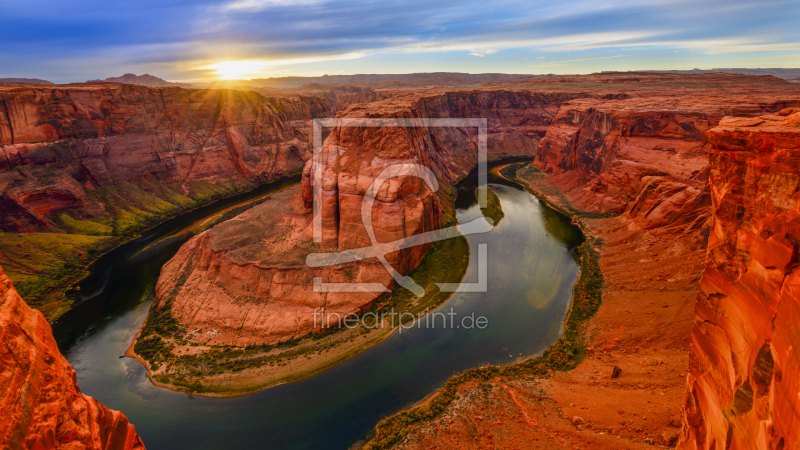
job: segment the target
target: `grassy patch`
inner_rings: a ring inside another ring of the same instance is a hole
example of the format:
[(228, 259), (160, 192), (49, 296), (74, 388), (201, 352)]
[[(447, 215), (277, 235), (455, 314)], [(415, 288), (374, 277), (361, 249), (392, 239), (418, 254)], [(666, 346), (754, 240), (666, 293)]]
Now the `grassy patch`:
[[(50, 218), (57, 227), (52, 232), (34, 233), (20, 233), (0, 232), (0, 264), (28, 304), (42, 311), (49, 321), (53, 321), (70, 308), (70, 301), (64, 294), (65, 290), (87, 274), (86, 267), (93, 260), (112, 248), (138, 236), (141, 231), (198, 206), (228, 195), (253, 188), (256, 184), (241, 180), (231, 180), (216, 184), (201, 182), (188, 182), (188, 195), (182, 194), (182, 188), (172, 187), (155, 180), (140, 179), (132, 181), (118, 181), (111, 185), (99, 187), (86, 191), (89, 202), (99, 206), (92, 215), (74, 211), (62, 212)], [(36, 175), (44, 182), (62, 172), (47, 170)]]
[[(265, 388), (280, 382), (296, 381), (314, 374), (348, 358), (379, 342), (389, 335), (389, 329), (379, 327), (367, 319), (356, 329), (340, 328), (324, 333), (312, 333), (302, 338), (297, 338), (274, 345), (253, 345), (245, 347), (213, 346), (208, 350), (192, 355), (174, 353), (175, 345), (188, 345), (186, 328), (178, 323), (171, 315), (171, 303), (179, 289), (174, 289), (161, 304), (154, 304), (133, 349), (154, 369), (166, 365), (166, 371), (154, 377), (157, 381), (175, 386), (194, 393), (242, 394)], [(452, 294), (440, 291), (435, 282), (459, 282), (466, 271), (469, 261), (469, 244), (463, 236), (434, 243), (423, 260), (409, 275), (427, 291), (421, 299), (400, 286), (379, 298), (366, 313), (375, 313), (375, 318), (385, 311), (419, 315), (442, 304)], [(267, 379), (256, 385), (215, 384), (211, 376), (267, 366), (281, 366), (289, 364), (295, 359), (322, 352), (326, 354), (312, 370), (306, 369), (275, 379)], [(338, 345), (368, 333), (376, 333), (357, 348), (345, 351), (335, 351)], [(181, 287), (192, 270), (188, 264), (182, 270), (177, 286)]]
[(104, 235), (108, 236), (113, 234), (113, 228), (103, 223), (87, 220), (83, 220), (74, 218), (67, 213), (61, 213), (55, 221), (59, 226), (59, 227), (71, 234), (100, 236)]
[(108, 236), (94, 236), (78, 234), (50, 233), (18, 233), (0, 232), (0, 262), (9, 277), (14, 281), (15, 287), (29, 305), (42, 311), (47, 318), (64, 312), (69, 307), (68, 300), (61, 295), (47, 295), (53, 290), (82, 276), (85, 272), (85, 268), (92, 258), (92, 254), (113, 244), (115, 239)]
[[(491, 218), (493, 222), (493, 226), (497, 226), (500, 222), (504, 215), (499, 199), (495, 193), (490, 189), (485, 187), (477, 189), (487, 189), (487, 208), (481, 208), (481, 211), (484, 217)], [(478, 195), (477, 191), (475, 195)]]

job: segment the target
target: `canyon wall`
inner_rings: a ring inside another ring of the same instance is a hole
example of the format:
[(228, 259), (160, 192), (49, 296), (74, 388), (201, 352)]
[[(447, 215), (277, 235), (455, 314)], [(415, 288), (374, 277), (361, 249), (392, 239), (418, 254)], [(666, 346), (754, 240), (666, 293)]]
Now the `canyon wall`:
[(684, 419), (680, 449), (792, 449), (800, 446), (800, 355), (793, 347), (800, 344), (800, 269), (798, 251), (800, 240), (800, 111), (787, 108), (774, 115), (751, 118), (727, 117), (707, 134), (710, 147), (710, 188), (713, 204), (713, 228), (709, 238), (706, 265), (697, 299), (684, 409)]
[(666, 97), (656, 91), (653, 96), (603, 101), (588, 99), (575, 100), (563, 105), (540, 145), (535, 164), (543, 171), (554, 176), (550, 180), (563, 190), (568, 200), (581, 210), (599, 214), (627, 212), (639, 228), (650, 229), (668, 226), (679, 226), (693, 232), (706, 225), (710, 199), (707, 183), (707, 170), (709, 145), (706, 133), (726, 115), (760, 115), (777, 111), (789, 105), (800, 105), (800, 96), (788, 94), (735, 95), (717, 96), (709, 98), (677, 95)]
[(75, 372), (59, 351), (49, 326), (41, 313), (27, 306), (0, 267), (0, 378), (0, 447), (6, 449), (105, 449), (124, 450), (144, 448), (141, 440), (124, 414), (107, 408), (92, 398), (82, 394), (75, 380)]
[[(368, 307), (381, 293), (313, 292), (313, 279), (320, 276), (324, 282), (374, 282), (392, 288), (396, 281), (374, 260), (323, 268), (309, 268), (304, 261), (308, 252), (356, 249), (372, 245), (360, 211), (367, 189), (389, 165), (410, 164), (426, 167), (434, 173), (441, 189), (435, 194), (411, 173), (389, 179), (377, 193), (372, 211), (373, 228), (377, 242), (392, 242), (454, 223), (454, 184), (478, 163), (478, 127), (427, 127), (421, 118), (487, 118), (487, 150), (490, 159), (534, 156), (541, 129), (551, 121), (562, 102), (590, 94), (572, 93), (536, 93), (501, 90), (493, 91), (458, 91), (431, 94), (403, 93), (386, 97), (359, 95), (358, 99), (378, 101), (351, 104), (337, 116), (354, 120), (385, 119), (390, 127), (344, 126), (338, 123), (330, 130), (321, 149), (321, 247), (312, 243), (311, 215), (314, 168), (311, 159), (306, 163), (299, 192), (292, 189), (276, 196), (280, 201), (268, 202), (191, 240), (165, 265), (157, 287), (157, 308), (168, 309), (198, 343), (245, 345), (283, 341), (322, 328), (314, 312), (321, 308), (339, 316)], [(387, 254), (387, 260), (402, 275), (406, 275), (421, 262), (430, 245), (421, 245)]]
[(62, 290), (83, 275), (82, 269), (93, 259), (90, 255), (101, 253), (144, 229), (177, 214), (220, 197), (253, 188), (261, 182), (300, 171), (311, 154), (309, 140), (311, 118), (330, 115), (330, 104), (321, 97), (302, 95), (272, 95), (232, 90), (161, 88), (106, 83), (95, 85), (60, 87), (0, 87), (0, 261), (24, 298), (52, 321), (70, 306)]
[(314, 96), (272, 97), (245, 91), (160, 88), (113, 84), (98, 86), (59, 88), (3, 88), (0, 92), (0, 169), (17, 169), (0, 173), (0, 208), (3, 213), (0, 228), (7, 231), (28, 231), (54, 228), (50, 214), (65, 209), (82, 209), (85, 215), (96, 214), (106, 206), (85, 191), (123, 181), (149, 180), (169, 185), (185, 196), (198, 189), (192, 183), (228, 183), (234, 180), (256, 182), (275, 178), (300, 168), (309, 157), (309, 120), (313, 117), (328, 116), (330, 108), (326, 100)]

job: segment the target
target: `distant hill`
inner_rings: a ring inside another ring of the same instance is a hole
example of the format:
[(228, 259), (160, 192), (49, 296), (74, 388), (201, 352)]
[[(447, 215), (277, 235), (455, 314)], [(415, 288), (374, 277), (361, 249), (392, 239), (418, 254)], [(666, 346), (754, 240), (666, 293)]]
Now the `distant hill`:
[[(708, 70), (697, 69), (689, 70), (642, 70), (636, 72), (687, 74), (696, 74), (716, 72), (735, 73), (750, 75), (771, 75), (791, 82), (800, 83), (800, 68), (759, 68), (755, 69), (739, 68), (715, 68)], [(610, 73), (608, 72), (600, 72), (603, 73)]]
[(53, 84), (52, 82), (44, 80), (32, 78), (0, 78), (0, 83), (17, 83), (40, 84)]
[(119, 77), (111, 77), (104, 80), (90, 80), (86, 82), (88, 83), (106, 82), (138, 85), (150, 87), (179, 87), (188, 88), (195, 87), (191, 84), (187, 83), (181, 83), (169, 82), (149, 74), (137, 75), (131, 73), (127, 73)]
[(338, 84), (381, 83), (394, 87), (409, 87), (429, 85), (438, 86), (446, 86), (523, 81), (529, 80), (533, 75), (524, 75), (495, 73), (477, 74), (446, 72), (435, 72), (431, 73), (389, 74), (328, 75), (313, 77), (301, 77), (297, 76), (253, 79), (242, 83), (256, 87), (281, 88), (296, 88), (311, 84), (321, 85)]

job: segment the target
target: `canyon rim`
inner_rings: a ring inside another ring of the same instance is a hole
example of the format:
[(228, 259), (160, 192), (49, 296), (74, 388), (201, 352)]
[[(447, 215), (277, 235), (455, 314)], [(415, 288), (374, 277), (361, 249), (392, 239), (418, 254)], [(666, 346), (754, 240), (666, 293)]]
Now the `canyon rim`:
[(134, 8), (91, 0), (7, 5), (0, 70), (0, 449), (328, 448), (333, 449), (574, 449), (789, 450), (800, 446), (800, 227), (800, 70), (797, 66), (797, 5), (674, 1), (636, 5), (585, 2), (326, 2), (223, 1), (142, 3)]

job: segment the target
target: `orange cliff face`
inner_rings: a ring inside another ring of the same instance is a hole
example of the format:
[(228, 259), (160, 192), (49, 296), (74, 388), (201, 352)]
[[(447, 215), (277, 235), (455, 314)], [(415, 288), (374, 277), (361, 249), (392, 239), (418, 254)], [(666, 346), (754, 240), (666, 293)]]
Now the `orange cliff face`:
[(94, 399), (82, 394), (75, 380), (75, 372), (59, 351), (49, 326), (40, 312), (31, 308), (24, 302), (0, 267), (0, 378), (0, 448), (27, 449), (144, 449), (143, 443), (124, 414), (107, 408)]
[(185, 196), (205, 185), (236, 182), (258, 182), (276, 178), (300, 169), (309, 157), (309, 119), (329, 115), (330, 106), (325, 99), (311, 96), (269, 97), (253, 92), (222, 90), (163, 88), (111, 84), (98, 86), (68, 87), (0, 87), (0, 170), (7, 169), (0, 174), (0, 229), (7, 231), (30, 231), (53, 228), (53, 213), (69, 209), (84, 217), (96, 217), (108, 206), (87, 193), (92, 190), (122, 182), (161, 182)]
[(710, 148), (710, 183), (714, 221), (708, 244), (706, 267), (702, 277), (696, 306), (680, 448), (685, 449), (791, 449), (800, 447), (800, 354), (796, 347), (800, 346), (800, 255), (800, 110), (786, 109), (776, 114), (752, 118), (727, 117), (708, 133)]
[(777, 111), (788, 104), (800, 106), (800, 97), (791, 94), (721, 95), (707, 98), (684, 94), (667, 97), (657, 91), (652, 96), (603, 101), (583, 99), (575, 100), (563, 105), (540, 145), (535, 164), (542, 170), (553, 175), (550, 180), (564, 191), (568, 200), (580, 209), (593, 213), (627, 213), (635, 224), (643, 229), (679, 226), (685, 232), (695, 233), (706, 228), (710, 198), (707, 185), (709, 145), (706, 134), (723, 116), (733, 113), (753, 116)]
[[(454, 199), (453, 184), (478, 163), (478, 128), (453, 127), (429, 128), (417, 119), (424, 117), (460, 117), (477, 113), (497, 117), (497, 111), (522, 98), (532, 103), (534, 96), (501, 91), (493, 101), (490, 93), (459, 92), (442, 95), (405, 95), (367, 104), (350, 105), (340, 116), (355, 120), (380, 118), (394, 120), (403, 126), (373, 127), (334, 125), (321, 149), (321, 244), (313, 243), (312, 217), (313, 169), (311, 160), (305, 165), (301, 187), (288, 189), (255, 208), (190, 240), (164, 267), (157, 286), (157, 307), (170, 308), (173, 317), (186, 327), (195, 342), (237, 345), (273, 343), (304, 335), (321, 327), (321, 320), (313, 313), (323, 307), (327, 314), (343, 315), (369, 307), (381, 293), (313, 292), (313, 277), (321, 277), (323, 282), (371, 282), (393, 288), (394, 279), (375, 259), (330, 267), (308, 268), (305, 257), (310, 252), (328, 252), (372, 245), (362, 220), (362, 202), (369, 187), (389, 165), (410, 164), (426, 167), (434, 173), (441, 189), (435, 194), (417, 176), (405, 175), (388, 179), (377, 193), (371, 213), (376, 242), (390, 242), (442, 227), (444, 213)], [(490, 156), (532, 156), (538, 141), (535, 131), (525, 126), (527, 118), (503, 126), (500, 119), (489, 120), (487, 147)], [(387, 254), (387, 260), (400, 274), (406, 275), (422, 261), (430, 245), (422, 245)], [(541, 105), (521, 110), (516, 116), (532, 115), (546, 121)]]
[[(172, 316), (187, 327), (195, 342), (214, 344), (243, 345), (279, 342), (324, 328), (321, 317), (313, 315), (323, 308), (328, 317), (341, 317), (369, 306), (382, 292), (314, 292), (313, 279), (319, 276), (324, 283), (379, 283), (391, 289), (395, 280), (375, 259), (327, 267), (312, 268), (306, 265), (306, 256), (313, 252), (330, 252), (370, 246), (371, 242), (362, 219), (362, 203), (371, 184), (389, 165), (410, 164), (431, 168), (439, 177), (442, 188), (458, 174), (465, 174), (476, 160), (477, 150), (462, 137), (463, 148), (475, 154), (470, 158), (456, 159), (460, 165), (453, 164), (452, 157), (433, 145), (428, 128), (334, 126), (321, 149), (321, 244), (313, 243), (312, 204), (313, 182), (311, 161), (305, 167), (302, 184), (274, 195), (262, 204), (192, 239), (164, 266), (156, 288), (158, 307), (171, 309)], [(419, 178), (409, 174), (388, 179), (377, 192), (372, 210), (373, 228), (377, 242), (391, 242), (441, 227), (441, 206), (436, 194)], [(429, 245), (422, 245), (387, 254), (387, 260), (400, 274), (406, 275), (421, 262)], [(349, 110), (349, 118), (390, 117), (411, 117), (411, 110), (402, 104), (387, 103)], [(325, 325), (336, 326), (337, 321)]]

